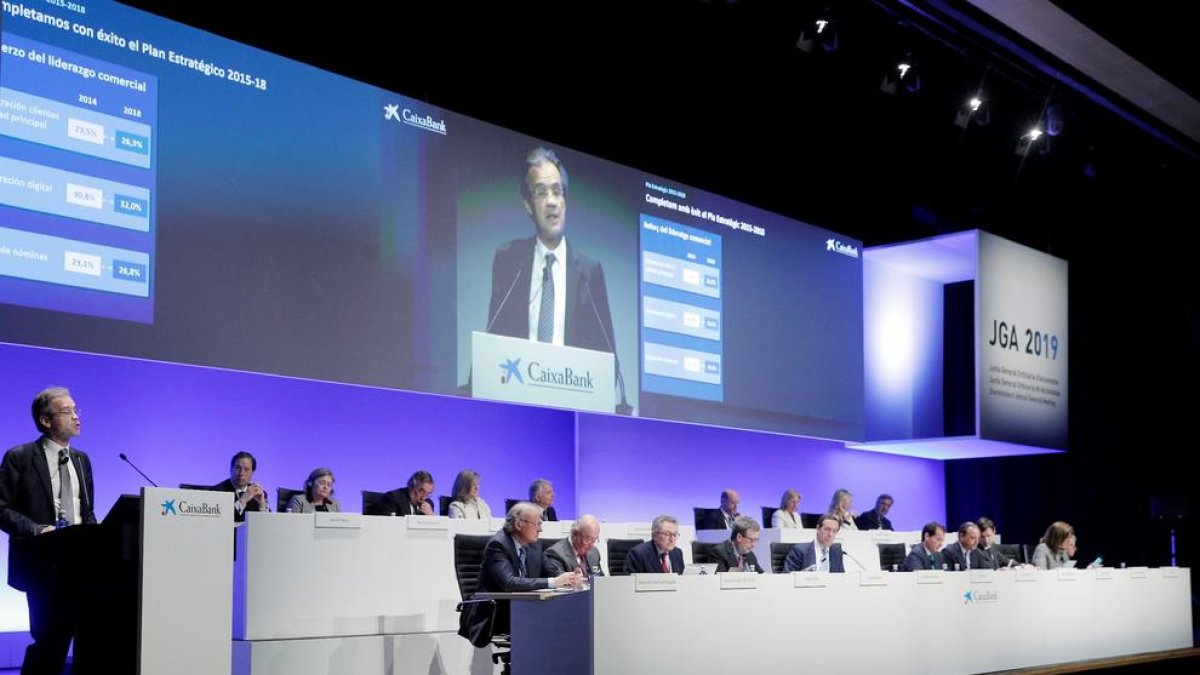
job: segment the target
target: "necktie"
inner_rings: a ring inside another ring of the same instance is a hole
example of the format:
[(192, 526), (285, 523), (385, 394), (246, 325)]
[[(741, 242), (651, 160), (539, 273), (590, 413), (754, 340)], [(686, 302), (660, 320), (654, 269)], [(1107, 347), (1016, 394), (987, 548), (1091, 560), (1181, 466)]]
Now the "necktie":
[(523, 578), (527, 577), (526, 556), (526, 550), (522, 547), (518, 547), (519, 567), (518, 576)]
[(74, 494), (69, 471), (69, 455), (65, 449), (60, 449), (59, 456), (59, 465), (58, 469), (60, 482), (60, 492), (61, 510), (67, 523), (70, 524), (75, 524)]
[(580, 554), (578, 557), (579, 570), (585, 575), (589, 577), (591, 576), (591, 570), (589, 565), (587, 564), (586, 555)]
[(552, 342), (554, 335), (554, 318), (555, 290), (552, 269), (555, 259), (553, 253), (546, 253), (542, 279), (542, 292), (537, 334), (539, 342)]
[(740, 552), (737, 556), (737, 566), (740, 570), (744, 567), (744, 556)]
[(828, 571), (828, 554), (827, 550), (823, 550), (819, 568), (819, 571)]
[(671, 573), (672, 571), (670, 564), (668, 561), (668, 554), (666, 553), (661, 554), (662, 572), (667, 573)]

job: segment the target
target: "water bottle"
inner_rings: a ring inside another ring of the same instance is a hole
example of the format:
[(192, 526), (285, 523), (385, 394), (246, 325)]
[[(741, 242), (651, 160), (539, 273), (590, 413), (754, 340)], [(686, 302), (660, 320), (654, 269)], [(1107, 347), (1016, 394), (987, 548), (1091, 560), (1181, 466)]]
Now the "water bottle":
[(55, 526), (56, 529), (63, 529), (69, 526), (71, 524), (66, 520), (65, 512), (59, 511)]

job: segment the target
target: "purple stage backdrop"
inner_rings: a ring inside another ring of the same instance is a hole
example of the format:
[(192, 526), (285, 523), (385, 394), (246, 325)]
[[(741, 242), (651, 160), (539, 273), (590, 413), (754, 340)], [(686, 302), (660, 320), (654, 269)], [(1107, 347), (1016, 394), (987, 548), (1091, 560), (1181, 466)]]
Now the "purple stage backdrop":
[[(803, 493), (802, 511), (822, 511), (834, 489), (845, 486), (855, 493), (857, 507), (869, 507), (876, 493), (887, 490), (897, 497), (892, 519), (898, 528), (914, 529), (930, 518), (944, 518), (944, 476), (941, 462), (848, 450), (839, 443), (655, 421), (601, 416), (205, 368), (0, 344), (0, 424), (5, 448), (37, 437), (28, 409), (33, 395), (48, 385), (69, 386), (83, 414), (79, 447), (90, 454), (94, 468), (98, 516), (102, 518), (120, 493), (136, 493), (144, 481), (117, 457), (123, 451), (159, 484), (216, 483), (226, 477), (229, 457), (238, 450), (250, 450), (260, 462), (255, 478), (273, 493), (276, 487), (300, 488), (310, 469), (324, 464), (335, 471), (337, 495), (348, 511), (360, 509), (360, 489), (385, 490), (400, 486), (414, 469), (425, 468), (435, 475), (438, 494), (448, 494), (457, 470), (469, 466), (482, 474), (482, 495), (499, 515), (506, 498), (524, 496), (532, 478), (545, 477), (555, 483), (559, 516), (572, 519), (579, 507), (609, 521), (645, 521), (667, 511), (690, 523), (690, 507), (716, 505), (719, 492), (727, 486), (740, 489), (745, 513), (757, 514), (760, 505), (776, 505), (784, 488), (795, 487)], [(27, 630), (26, 610), (22, 595), (5, 587), (0, 594), (0, 632)], [(0, 565), (6, 564), (6, 550), (0, 549)]]
[(943, 462), (845, 449), (840, 442), (637, 419), (628, 419), (580, 414), (576, 487), (580, 512), (594, 512), (606, 520), (617, 522), (647, 520), (665, 512), (676, 516), (683, 524), (693, 523), (692, 507), (718, 507), (721, 490), (734, 487), (741, 495), (741, 512), (760, 520), (762, 506), (778, 507), (784, 489), (795, 488), (802, 494), (801, 512), (824, 512), (835, 489), (844, 487), (853, 493), (856, 512), (872, 508), (879, 493), (888, 492), (896, 499), (890, 518), (897, 529), (916, 530), (931, 519), (945, 520), (945, 491)]

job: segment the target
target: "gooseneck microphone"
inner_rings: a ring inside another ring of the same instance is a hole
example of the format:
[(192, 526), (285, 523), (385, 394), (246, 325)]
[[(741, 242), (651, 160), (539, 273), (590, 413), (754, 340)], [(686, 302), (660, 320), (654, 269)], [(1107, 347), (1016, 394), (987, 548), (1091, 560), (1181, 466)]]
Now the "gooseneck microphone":
[(864, 565), (856, 558), (843, 548), (841, 549), (844, 557), (849, 559), (856, 563), (865, 573), (869, 569)]
[(618, 356), (599, 312), (594, 296), (591, 291), (591, 285), (589, 280), (585, 285), (586, 292), (608, 350), (614, 357), (617, 383), (622, 401), (616, 407), (616, 413), (620, 415), (632, 415), (633, 407), (627, 403), (626, 389)]
[(127, 463), (140, 475), (154, 487), (160, 487), (157, 483), (151, 479), (143, 472), (123, 453), (119, 453), (119, 458)]
[(518, 267), (517, 273), (514, 278), (509, 288), (493, 314), (490, 318), (486, 326), (485, 331), (490, 333), (493, 326), (509, 299), (524, 271), (524, 267)]

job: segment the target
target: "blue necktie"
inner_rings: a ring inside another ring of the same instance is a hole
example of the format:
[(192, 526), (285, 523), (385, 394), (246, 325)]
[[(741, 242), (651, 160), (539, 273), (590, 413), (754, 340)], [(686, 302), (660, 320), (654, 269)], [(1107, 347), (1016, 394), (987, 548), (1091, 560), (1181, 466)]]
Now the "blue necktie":
[(527, 577), (526, 556), (525, 548), (521, 547), (518, 547), (519, 567), (519, 577), (523, 578)]
[(554, 333), (555, 287), (552, 272), (552, 267), (555, 261), (554, 253), (546, 253), (542, 279), (542, 292), (537, 334), (538, 341), (548, 343), (553, 341)]

